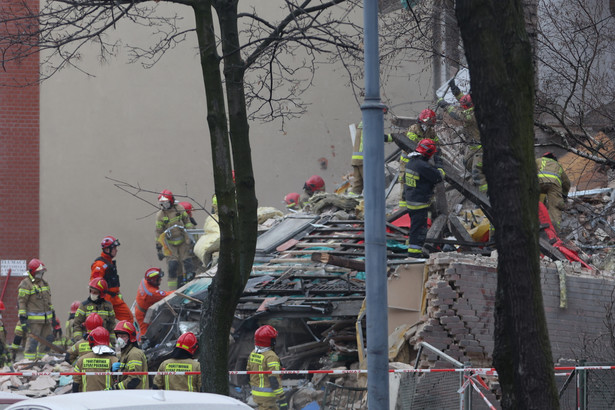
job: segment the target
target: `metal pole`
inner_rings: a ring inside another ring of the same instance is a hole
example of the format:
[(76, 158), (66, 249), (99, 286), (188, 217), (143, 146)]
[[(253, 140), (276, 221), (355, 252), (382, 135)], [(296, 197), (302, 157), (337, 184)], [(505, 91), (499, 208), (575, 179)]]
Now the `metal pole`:
[(386, 255), (385, 211), (384, 140), (383, 106), (380, 101), (379, 86), (378, 14), (378, 0), (364, 0), (365, 88), (365, 100), (361, 107), (363, 120), (364, 144), (364, 176), (366, 265), (367, 319), (368, 400), (368, 409), (373, 410), (389, 410), (388, 341)]

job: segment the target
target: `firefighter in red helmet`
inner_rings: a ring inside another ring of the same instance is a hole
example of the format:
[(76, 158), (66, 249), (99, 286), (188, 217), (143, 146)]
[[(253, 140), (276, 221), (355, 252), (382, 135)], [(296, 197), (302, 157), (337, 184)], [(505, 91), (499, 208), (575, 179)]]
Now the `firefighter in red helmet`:
[(284, 202), (287, 208), (288, 209), (297, 211), (301, 209), (300, 200), (300, 195), (297, 193), (293, 192), (288, 194), (284, 197)]
[(185, 284), (189, 278), (194, 276), (196, 269), (192, 260), (192, 250), (193, 244), (186, 230), (194, 227), (189, 215), (183, 206), (176, 202), (172, 192), (164, 189), (158, 197), (158, 201), (161, 208), (156, 215), (156, 226), (155, 230), (156, 238), (156, 247), (159, 259), (167, 258), (168, 276), (168, 285), (171, 290), (175, 290)]
[[(147, 360), (145, 354), (139, 347), (137, 343), (137, 334), (135, 326), (131, 322), (125, 321), (119, 321), (113, 330), (116, 336), (116, 347), (121, 351), (120, 360), (112, 365), (112, 371), (129, 372), (148, 372), (148, 367)], [(137, 389), (149, 389), (149, 380), (147, 375), (122, 375), (117, 378), (117, 382), (113, 384), (112, 390)]]
[(326, 188), (325, 187), (325, 183), (322, 177), (318, 175), (313, 175), (305, 181), (303, 188), (303, 192), (298, 203), (303, 204), (307, 203), (314, 194), (318, 192), (325, 192)]
[(127, 320), (132, 321), (133, 317), (129, 308), (123, 299), (120, 289), (120, 281), (115, 260), (120, 244), (118, 240), (112, 236), (107, 236), (102, 239), (101, 244), (102, 251), (100, 256), (96, 258), (94, 262), (91, 266), (91, 272), (90, 281), (98, 278), (106, 280), (108, 288), (103, 297), (112, 304), (114, 309), (115, 315), (118, 320)]
[[(250, 374), (250, 384), (253, 398), (259, 410), (288, 409), (288, 404), (281, 383), (281, 376), (278, 374)], [(247, 371), (279, 371), (281, 367), (279, 358), (273, 350), (278, 334), (277, 330), (273, 327), (269, 325), (264, 325), (257, 329), (254, 336), (255, 348), (250, 355), (247, 364)]]
[(144, 277), (141, 282), (137, 291), (135, 313), (135, 317), (139, 326), (139, 332), (138, 336), (139, 340), (146, 333), (149, 323), (145, 323), (145, 316), (150, 306), (151, 306), (173, 292), (171, 291), (164, 291), (160, 289), (161, 280), (164, 274), (160, 268), (154, 267), (146, 270)]
[(435, 185), (443, 180), (444, 172), (441, 168), (437, 168), (428, 162), (431, 157), (435, 154), (437, 148), (435, 142), (429, 139), (424, 139), (419, 142), (415, 151), (408, 156), (409, 160), (406, 166), (404, 177), (405, 184), (404, 189), (404, 197), (411, 220), (409, 236), (409, 246), (408, 251), (410, 257), (424, 257), (422, 248), (426, 238), (428, 213), (434, 191)]
[(113, 331), (116, 320), (115, 312), (111, 303), (104, 299), (104, 295), (108, 290), (107, 282), (103, 279), (92, 279), (89, 284), (89, 295), (87, 299), (81, 303), (75, 314), (73, 326), (73, 331), (74, 337), (78, 339), (83, 337), (83, 325), (87, 317), (94, 312), (98, 314), (103, 320), (103, 327), (110, 333), (111, 341), (115, 343), (115, 337)]
[(79, 340), (73, 344), (73, 346), (69, 348), (65, 356), (65, 361), (73, 365), (77, 359), (87, 353), (91, 352), (91, 346), (89, 345), (88, 336), (91, 331), (98, 327), (103, 326), (103, 321), (102, 317), (95, 312), (91, 312), (86, 318), (83, 324), (84, 330), (83, 337)]
[(157, 389), (171, 390), (190, 391), (199, 392), (201, 387), (200, 365), (198, 361), (193, 358), (198, 348), (198, 342), (196, 336), (191, 332), (186, 332), (178, 338), (170, 359), (163, 361), (158, 368), (158, 372), (198, 372), (198, 374), (182, 375), (156, 375), (153, 384)]
[[(31, 333), (52, 343), (54, 342), (53, 329), (60, 326), (57, 320), (54, 308), (51, 299), (51, 294), (49, 284), (43, 277), (46, 271), (45, 265), (39, 259), (32, 259), (27, 266), (27, 277), (20, 282), (18, 289), (18, 310), (19, 320), (25, 334)], [(45, 352), (49, 351), (49, 347), (40, 348), (37, 340), (28, 336), (23, 357), (30, 360), (36, 360), (43, 357)]]
[(88, 336), (88, 341), (92, 350), (79, 358), (74, 367), (75, 372), (91, 372), (102, 373), (98, 375), (73, 375), (72, 392), (81, 392), (107, 390), (112, 389), (111, 377), (103, 373), (108, 372), (110, 372), (114, 363), (118, 361), (114, 350), (109, 346), (110, 342), (109, 332), (103, 326), (93, 329)]
[(459, 103), (459, 107), (446, 102), (442, 97), (438, 101), (438, 106), (446, 110), (452, 118), (463, 123), (464, 131), (463, 131), (468, 150), (464, 158), (464, 163), (467, 170), (471, 172), (471, 179), (474, 185), (478, 188), (480, 192), (486, 193), (488, 188), (487, 182), (483, 170), (483, 151), (477, 122), (475, 116), (474, 109), (474, 105), (470, 94), (464, 94), (457, 85), (454, 78), (449, 81), (450, 90)]

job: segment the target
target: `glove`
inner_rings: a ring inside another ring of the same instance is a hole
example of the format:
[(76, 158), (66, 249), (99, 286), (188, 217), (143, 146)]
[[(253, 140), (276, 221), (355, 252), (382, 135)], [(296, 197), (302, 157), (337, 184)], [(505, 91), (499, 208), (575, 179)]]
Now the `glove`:
[(439, 98), (437, 102), (437, 107), (443, 108), (443, 109), (449, 106), (450, 104), (443, 99), (444, 98)]
[(278, 409), (282, 410), (286, 410), (288, 409), (288, 405), (287, 401), (283, 398), (281, 398), (276, 401), (278, 408)]
[(454, 78), (450, 80), (448, 84), (449, 84), (451, 91), (455, 97), (456, 97), (461, 94), (461, 90), (459, 88), (456, 84)]
[(445, 177), (446, 173), (443, 168), (438, 168), (438, 171), (441, 173), (442, 177)]
[(195, 227), (197, 224), (196, 220), (192, 217), (190, 216), (189, 218), (191, 222)]
[(20, 315), (19, 318), (20, 323), (25, 326), (27, 325), (27, 316), (23, 315)]
[(120, 362), (116, 362), (112, 364), (111, 370), (112, 372), (116, 372), (120, 370), (121, 364)]
[(156, 244), (157, 256), (160, 261), (162, 261), (164, 258), (164, 254), (162, 250), (162, 245), (158, 243)]

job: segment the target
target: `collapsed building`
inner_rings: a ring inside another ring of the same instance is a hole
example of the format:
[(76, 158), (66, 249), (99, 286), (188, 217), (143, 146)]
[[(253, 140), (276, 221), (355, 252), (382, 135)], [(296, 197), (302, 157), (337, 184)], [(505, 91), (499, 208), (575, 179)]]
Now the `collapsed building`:
[[(294, 370), (341, 369), (365, 369), (365, 286), (363, 205), (359, 198), (335, 194), (316, 194), (302, 212), (284, 215), (266, 209), (259, 226), (261, 230), (253, 270), (236, 312), (231, 337), (229, 369), (244, 370), (248, 356), (253, 347), (253, 334), (258, 325), (271, 324), (280, 331), (276, 349), (285, 368)], [(407, 258), (408, 216), (394, 210), (400, 194), (396, 174), (399, 151), (390, 154), (387, 161), (387, 260), (389, 307), (390, 360), (393, 367), (450, 368), (453, 362), (479, 367), (492, 367), (497, 252), (489, 237), (489, 200), (471, 184), (458, 151), (449, 147), (459, 147), (459, 130), (454, 127), (441, 130), (447, 178), (445, 187), (436, 193), (436, 208), (425, 246), (432, 253), (428, 261)], [(613, 208), (615, 197), (612, 170), (593, 169), (595, 178), (587, 178), (589, 164), (571, 156), (562, 158), (565, 169), (582, 171), (570, 175), (577, 190), (570, 193), (573, 203), (565, 214), (561, 238), (544, 225), (540, 237), (543, 295), (555, 363), (562, 364), (586, 358), (609, 358), (608, 349), (589, 351), (587, 340), (604, 340), (615, 301), (613, 269)], [(198, 332), (200, 305), (215, 272), (216, 241), (208, 238), (203, 260), (213, 266), (195, 280), (151, 308), (146, 319), (152, 323), (147, 333), (148, 353), (156, 364), (169, 353), (177, 336), (188, 329)], [(347, 389), (357, 395), (343, 404), (349, 408), (365, 408), (365, 378), (355, 375), (317, 375), (288, 376), (283, 379), (291, 397), (291, 407), (299, 409), (315, 404), (333, 409), (334, 389)], [(447, 408), (458, 401), (458, 376), (449, 384), (426, 374), (395, 378), (393, 384), (398, 408)], [(247, 376), (232, 376), (232, 394), (246, 401), (250, 400)], [(497, 406), (499, 390), (496, 378), (485, 378), (485, 395)], [(406, 151), (414, 148), (402, 132), (394, 140)], [(408, 120), (399, 118), (393, 121), (401, 130), (407, 128)], [(557, 380), (561, 388), (571, 382)], [(436, 350), (422, 350), (424, 345)]]

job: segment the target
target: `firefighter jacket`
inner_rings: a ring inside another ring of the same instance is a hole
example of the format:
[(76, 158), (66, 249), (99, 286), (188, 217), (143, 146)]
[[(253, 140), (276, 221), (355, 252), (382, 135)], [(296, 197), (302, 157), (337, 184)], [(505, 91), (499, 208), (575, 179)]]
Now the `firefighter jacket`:
[[(283, 398), (284, 394), (281, 382), (281, 375), (256, 374), (250, 374), (250, 384), (253, 397), (258, 398)], [(264, 350), (258, 347), (250, 354), (247, 365), (247, 371), (279, 371), (281, 366), (280, 361), (276, 353), (272, 349)], [(274, 375), (278, 382), (278, 386), (273, 390), (269, 378)]]
[(417, 143), (421, 140), (427, 138), (433, 140), (436, 144), (439, 143), (439, 139), (433, 127), (429, 126), (423, 128), (422, 124), (417, 123), (410, 126), (406, 134), (409, 139)]
[[(157, 243), (162, 234), (165, 233), (164, 238), (165, 242), (169, 245), (177, 246), (189, 240), (188, 235), (184, 229), (178, 228), (182, 227), (189, 229), (193, 228), (193, 225), (185, 209), (180, 204), (174, 204), (170, 209), (158, 211), (155, 230)], [(172, 228), (168, 232), (164, 233), (168, 228)], [(174, 227), (176, 224), (178, 227)]]
[(356, 132), (353, 148), (353, 152), (351, 162), (351, 166), (363, 166), (363, 149), (362, 120), (357, 127), (357, 134)]
[(74, 364), (77, 359), (82, 356), (92, 351), (88, 341), (82, 338), (72, 345), (68, 350), (66, 354), (66, 358), (65, 358), (68, 363)]
[(148, 308), (168, 295), (172, 293), (171, 291), (163, 291), (147, 282), (145, 279), (142, 279), (137, 291), (135, 315), (141, 329)]
[(75, 314), (75, 317), (73, 325), (73, 333), (75, 338), (82, 338), (84, 331), (83, 324), (88, 315), (95, 312), (103, 318), (103, 327), (109, 331), (111, 342), (114, 343), (115, 339), (114, 329), (116, 320), (114, 311), (111, 303), (101, 298), (93, 302), (89, 297), (81, 303)]
[(74, 314), (71, 314), (72, 317), (66, 321), (65, 326), (65, 330), (66, 330), (65, 334), (66, 340), (70, 343), (74, 343), (75, 341), (74, 337), (73, 332)]
[[(111, 372), (112, 364), (118, 361), (117, 357), (111, 353), (98, 354), (91, 352), (80, 357), (77, 361), (74, 367), (75, 372)], [(73, 375), (73, 383), (79, 386), (78, 391), (82, 392), (93, 391), (107, 390), (112, 388), (112, 375), (95, 375), (91, 376), (77, 375)], [(108, 351), (113, 351), (110, 347)]]
[(539, 184), (555, 184), (561, 187), (563, 196), (567, 196), (571, 185), (569, 178), (558, 161), (552, 159), (547, 157), (536, 158), (536, 163), (538, 174)]
[(119, 295), (120, 291), (120, 282), (117, 270), (116, 261), (112, 260), (111, 256), (103, 252), (102, 252), (100, 258), (99, 256), (91, 266), (91, 272), (90, 281), (94, 279), (101, 278), (107, 282), (108, 288), (107, 295), (110, 296), (105, 298), (109, 301), (109, 297), (114, 297)]
[(26, 278), (21, 281), (18, 288), (18, 312), (19, 316), (27, 316), (29, 323), (41, 324), (42, 323), (51, 323), (54, 313), (54, 309), (51, 300), (51, 294), (49, 284), (43, 279), (34, 278), (28, 273)]
[(190, 391), (199, 392), (201, 386), (200, 365), (198, 361), (194, 359), (187, 358), (185, 359), (169, 359), (162, 362), (158, 368), (158, 372), (199, 372), (199, 374), (193, 375), (156, 375), (153, 383), (160, 389), (169, 390)]
[(420, 154), (415, 152), (409, 155), (409, 160), (406, 166), (404, 179), (405, 183), (404, 190), (404, 198), (406, 202), (406, 206), (410, 209), (420, 209), (429, 207), (433, 193), (435, 185), (443, 180), (443, 172), (429, 163), (427, 159)]
[[(147, 360), (143, 351), (132, 343), (123, 349), (122, 349), (120, 357), (120, 367), (119, 371), (130, 372), (147, 372), (148, 370)], [(147, 375), (123, 375), (119, 377), (119, 382), (112, 387), (119, 390), (130, 389), (149, 389), (149, 380)]]
[(474, 112), (474, 108), (464, 109), (458, 106), (448, 105), (447, 111), (451, 117), (463, 123), (464, 131), (466, 142), (471, 150), (477, 150), (482, 147), (480, 138), (480, 134)]

